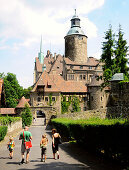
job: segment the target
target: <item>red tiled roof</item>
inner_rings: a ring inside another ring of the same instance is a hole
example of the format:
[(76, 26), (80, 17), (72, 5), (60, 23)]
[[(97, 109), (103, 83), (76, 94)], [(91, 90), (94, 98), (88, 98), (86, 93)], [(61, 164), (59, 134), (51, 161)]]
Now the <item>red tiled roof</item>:
[[(87, 92), (87, 87), (86, 87), (84, 82), (70, 81), (65, 81), (60, 75), (56, 74), (49, 74), (45, 71), (44, 71), (38, 81), (35, 85), (32, 91), (32, 92), (36, 91), (37, 87), (40, 86), (44, 86), (44, 91), (47, 92)], [(51, 88), (48, 88), (47, 86), (48, 84), (51, 85)]]
[(50, 55), (49, 57), (45, 57), (44, 60), (44, 65), (46, 65), (46, 71), (49, 72), (52, 66), (55, 59), (54, 58), (53, 56), (51, 59)]
[(63, 56), (59, 55), (57, 55), (57, 57), (55, 61), (51, 67), (50, 71), (48, 72), (51, 73), (51, 72), (56, 70), (56, 73), (60, 75), (62, 74), (63, 68)]
[(49, 75), (53, 81), (60, 90), (62, 92), (87, 92), (87, 87), (86, 87), (84, 82), (72, 81), (65, 81), (60, 75), (54, 74), (49, 74)]
[(16, 114), (15, 109), (16, 108), (0, 108), (0, 114), (4, 115), (2, 114), (9, 114), (7, 115), (12, 114)]
[(17, 106), (15, 107), (18, 108), (24, 108), (25, 106), (26, 103), (30, 108), (30, 106), (28, 102), (27, 99), (25, 99), (24, 95), (20, 100)]
[(36, 68), (37, 72), (42, 72), (42, 65), (39, 60), (37, 56), (36, 58), (36, 62), (35, 65), (36, 63)]
[(99, 64), (99, 60), (97, 60), (97, 59), (93, 57), (89, 57), (86, 63), (81, 64), (80, 62), (79, 64), (73, 61), (72, 61), (68, 58), (64, 58), (66, 64), (74, 65), (81, 66), (81, 65), (84, 66), (97, 66)]
[[(40, 86), (44, 86), (45, 93), (46, 92), (59, 92), (60, 91), (56, 86), (56, 85), (51, 79), (49, 75), (46, 71), (44, 71), (37, 82), (32, 90), (32, 92), (36, 91), (37, 87)], [(51, 85), (51, 88), (48, 88), (48, 85)]]

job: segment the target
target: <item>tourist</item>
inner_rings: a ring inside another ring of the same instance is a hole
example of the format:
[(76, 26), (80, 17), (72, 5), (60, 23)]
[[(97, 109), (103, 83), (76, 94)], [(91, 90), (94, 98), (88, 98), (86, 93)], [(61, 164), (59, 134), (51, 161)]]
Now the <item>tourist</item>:
[(28, 131), (28, 127), (26, 125), (24, 130), (20, 135), (19, 140), (22, 140), (21, 149), (22, 160), (21, 160), (20, 164), (23, 164), (24, 162), (24, 154), (26, 151), (26, 164), (29, 163), (29, 156), (30, 148), (27, 148), (26, 150), (26, 144), (25, 146), (26, 142), (28, 142), (32, 140), (32, 136), (31, 132)]
[(59, 149), (58, 144), (59, 146), (61, 137), (59, 133), (58, 134), (56, 129), (52, 129), (52, 145), (53, 155), (53, 159), (55, 159), (55, 155), (57, 152), (57, 159), (59, 159)]
[(44, 163), (46, 160), (46, 156), (47, 146), (48, 140), (46, 134), (45, 134), (41, 136), (43, 137), (42, 138), (40, 143), (41, 153), (41, 162), (43, 162), (43, 157), (44, 159)]
[(12, 136), (11, 138), (10, 136), (9, 141), (7, 145), (8, 150), (9, 148), (9, 156), (11, 160), (13, 157), (13, 152), (15, 145), (15, 144)]

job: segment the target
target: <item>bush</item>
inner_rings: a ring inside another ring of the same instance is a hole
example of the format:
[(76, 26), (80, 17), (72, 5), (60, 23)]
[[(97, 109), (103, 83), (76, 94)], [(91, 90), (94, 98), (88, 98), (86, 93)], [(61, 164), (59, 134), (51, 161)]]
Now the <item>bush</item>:
[(0, 126), (0, 141), (2, 141), (7, 133), (7, 126)]
[(15, 122), (20, 120), (21, 118), (20, 117), (16, 117), (6, 116), (7, 117), (1, 116), (0, 119), (0, 125), (7, 125)]
[(99, 153), (102, 153), (109, 158), (121, 161), (128, 163), (129, 157), (129, 149), (128, 140), (129, 124), (124, 120), (114, 119), (110, 120), (106, 119), (105, 120), (99, 119), (79, 120), (74, 120), (63, 118), (57, 118), (52, 120), (52, 122), (55, 127), (60, 133), (62, 135), (68, 139), (73, 138), (80, 144), (85, 146), (85, 147), (91, 151)]
[(22, 119), (22, 124), (23, 128), (25, 126), (30, 126), (32, 123), (32, 114), (30, 109), (28, 105), (26, 104), (25, 103), (25, 108), (21, 115)]

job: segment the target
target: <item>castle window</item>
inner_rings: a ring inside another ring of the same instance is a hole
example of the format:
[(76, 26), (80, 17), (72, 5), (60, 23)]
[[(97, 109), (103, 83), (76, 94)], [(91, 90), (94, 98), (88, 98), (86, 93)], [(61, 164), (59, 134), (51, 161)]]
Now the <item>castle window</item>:
[(38, 96), (37, 101), (40, 102), (41, 100), (40, 96), (39, 98)]
[(74, 75), (70, 74), (72, 75), (68, 75), (68, 79), (70, 80), (74, 80)]
[(59, 69), (59, 66), (57, 66), (57, 69)]
[(71, 64), (70, 68), (73, 69), (73, 66)]
[(51, 88), (51, 85), (47, 85), (47, 88)]
[(87, 79), (86, 78), (86, 75), (83, 75), (83, 80)]
[(90, 71), (92, 68), (90, 65), (89, 67)]
[(52, 97), (52, 101), (55, 101), (55, 97)]
[(79, 75), (79, 80), (82, 80), (82, 75)]
[(45, 101), (48, 101), (48, 97), (45, 97)]
[(87, 97), (83, 97), (83, 101), (87, 101)]
[(101, 96), (101, 100), (102, 102), (102, 98)]
[(83, 69), (83, 66), (80, 66), (80, 69)]

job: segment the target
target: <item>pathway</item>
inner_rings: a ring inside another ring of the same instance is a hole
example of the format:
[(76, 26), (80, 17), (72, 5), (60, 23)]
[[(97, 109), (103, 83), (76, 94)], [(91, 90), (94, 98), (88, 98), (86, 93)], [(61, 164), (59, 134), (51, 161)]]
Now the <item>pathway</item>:
[[(120, 170), (119, 166), (113, 165), (111, 163), (100, 160), (96, 157), (86, 152), (82, 149), (75, 146), (76, 145), (71, 145), (67, 143), (60, 145), (60, 159), (58, 160), (53, 160), (52, 157), (51, 140), (52, 142), (51, 135), (51, 130), (45, 130), (45, 126), (40, 126), (42, 125), (37, 123), (29, 129), (32, 133), (33, 138), (32, 143), (33, 146), (30, 153), (30, 163), (28, 164), (19, 165), (20, 160), (21, 162), (20, 149), (21, 141), (18, 140), (19, 136), (14, 137), (15, 143), (16, 144), (14, 152), (14, 158), (9, 160), (8, 156), (8, 152), (5, 141), (4, 141), (0, 147), (0, 170), (22, 170), (26, 169), (31, 170), (35, 169), (38, 170), (72, 170), (84, 170), (82, 169), (91, 170)], [(46, 132), (49, 140), (47, 154), (47, 158), (46, 162), (40, 162), (40, 149), (39, 144), (41, 139), (41, 135)]]

